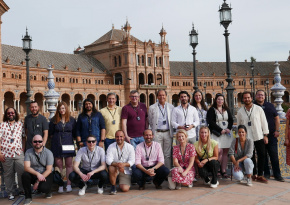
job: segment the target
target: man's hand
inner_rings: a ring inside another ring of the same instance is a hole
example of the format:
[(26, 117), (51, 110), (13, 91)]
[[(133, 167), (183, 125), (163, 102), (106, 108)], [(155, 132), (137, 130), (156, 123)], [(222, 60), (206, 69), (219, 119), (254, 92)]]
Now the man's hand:
[(83, 174), (82, 172), (80, 176), (81, 178), (84, 182), (85, 182), (89, 180), (87, 175)]
[(239, 161), (235, 161), (237, 162), (234, 164), (234, 171), (237, 172), (240, 170), (239, 163)]
[(92, 172), (88, 172), (90, 173), (87, 173), (86, 177), (87, 175), (87, 181), (95, 174)]
[(84, 147), (84, 143), (83, 142), (79, 142), (79, 147), (81, 147), (79, 148)]
[(4, 154), (0, 154), (0, 160), (1, 162), (5, 162), (5, 158)]
[(128, 136), (125, 137), (127, 142), (130, 143), (130, 141), (132, 138)]
[(187, 128), (184, 129), (187, 131), (191, 130), (194, 126), (195, 125), (191, 125)]
[(150, 176), (155, 176), (156, 174), (154, 169), (152, 168), (147, 170), (147, 174)]
[(277, 137), (275, 138), (279, 137), (279, 134), (281, 134), (277, 131), (274, 132), (274, 137)]
[(37, 175), (38, 181), (46, 181), (46, 179), (42, 174), (38, 173)]
[(38, 189), (39, 181), (37, 180), (33, 186), (33, 190), (37, 190)]
[(284, 144), (284, 146), (289, 146), (290, 144), (289, 145), (289, 140), (290, 139), (286, 138)]
[(98, 145), (100, 147), (104, 148), (104, 142), (100, 141)]
[(264, 144), (268, 144), (268, 137), (266, 136), (264, 136)]
[(125, 167), (124, 163), (117, 163), (117, 168), (120, 170), (118, 171), (124, 173), (124, 167)]

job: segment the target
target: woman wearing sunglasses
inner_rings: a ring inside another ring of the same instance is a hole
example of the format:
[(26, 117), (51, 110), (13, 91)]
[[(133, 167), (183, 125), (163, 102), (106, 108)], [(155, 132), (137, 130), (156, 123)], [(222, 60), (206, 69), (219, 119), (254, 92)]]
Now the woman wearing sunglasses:
[[(71, 192), (72, 190), (71, 186), (71, 182), (68, 177), (73, 170), (73, 164), (72, 162), (75, 155), (75, 151), (73, 139), (76, 137), (75, 134), (76, 120), (72, 117), (70, 115), (67, 104), (64, 102), (59, 102), (55, 116), (51, 120), (49, 126), (49, 135), (51, 138), (51, 150), (54, 156), (56, 165), (59, 169), (62, 174), (63, 167), (63, 158), (65, 163), (67, 183), (66, 192)], [(63, 186), (60, 186), (58, 192), (63, 194)]]

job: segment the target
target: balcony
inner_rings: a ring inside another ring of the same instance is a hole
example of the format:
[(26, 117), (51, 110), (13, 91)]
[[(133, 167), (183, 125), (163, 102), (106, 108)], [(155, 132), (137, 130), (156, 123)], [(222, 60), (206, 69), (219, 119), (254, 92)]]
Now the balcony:
[(161, 85), (163, 84), (159, 85), (155, 85), (153, 82), (151, 85), (146, 84), (140, 85), (139, 86), (140, 89), (165, 89), (168, 87), (165, 85)]

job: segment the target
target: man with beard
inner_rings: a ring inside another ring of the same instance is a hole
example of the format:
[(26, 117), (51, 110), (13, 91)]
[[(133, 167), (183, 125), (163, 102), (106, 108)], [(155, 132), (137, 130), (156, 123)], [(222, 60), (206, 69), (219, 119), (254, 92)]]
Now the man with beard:
[(23, 146), (23, 141), (25, 141), (24, 127), (21, 121), (19, 121), (19, 116), (14, 108), (7, 108), (3, 116), (3, 121), (0, 126), (0, 162), (2, 162), (4, 173), (4, 181), (6, 186), (6, 190), (8, 194), (8, 200), (14, 200), (13, 187), (15, 180), (15, 172), (17, 173), (19, 189), (21, 194), (23, 191), (21, 176), (24, 171), (24, 167), (23, 165), (24, 161)]
[[(269, 132), (268, 139), (268, 144), (266, 144), (266, 153), (267, 153), (268, 152), (271, 161), (273, 173), (275, 180), (282, 182), (286, 181), (285, 180), (281, 175), (279, 164), (278, 154), (278, 150), (277, 146), (279, 134), (280, 122), (279, 116), (273, 104), (270, 103), (265, 101), (265, 92), (262, 90), (258, 90), (256, 93), (256, 99), (255, 104), (261, 107), (264, 111), (267, 119)], [(268, 159), (267, 154), (266, 154), (265, 161), (264, 177), (269, 179), (270, 177), (270, 170), (268, 164)]]
[[(247, 137), (253, 140), (255, 148), (253, 151), (253, 155), (252, 160), (254, 164), (254, 167), (252, 179), (261, 182), (266, 183), (269, 181), (263, 176), (265, 161), (265, 144), (268, 144), (268, 139), (267, 135), (269, 134), (267, 119), (263, 110), (260, 106), (253, 104), (252, 100), (252, 93), (248, 91), (244, 91), (242, 95), (242, 99), (245, 104), (239, 110), (237, 114), (237, 125), (245, 125), (247, 129)], [(258, 174), (257, 176), (255, 150), (256, 149), (258, 157)]]
[(131, 183), (131, 176), (132, 172), (131, 170), (131, 166), (133, 166), (135, 162), (135, 154), (134, 147), (130, 144), (126, 142), (125, 141), (125, 136), (123, 130), (120, 130), (116, 131), (115, 136), (116, 142), (112, 143), (107, 150), (106, 161), (106, 162), (109, 166), (109, 175), (110, 183), (112, 184), (110, 193), (111, 195), (115, 195), (117, 193), (116, 188), (116, 179), (119, 174), (119, 183), (120, 189), (124, 192), (125, 192), (129, 191)]
[(161, 185), (166, 178), (170, 172), (168, 168), (164, 166), (164, 157), (161, 146), (158, 142), (153, 141), (153, 133), (151, 129), (146, 129), (143, 134), (144, 139), (145, 141), (137, 145), (135, 155), (135, 165), (137, 165), (132, 167), (133, 174), (132, 172), (133, 177), (136, 181), (139, 186), (139, 190), (145, 190), (145, 181), (152, 178), (156, 189), (162, 189)]
[(147, 116), (147, 110), (146, 105), (140, 102), (139, 101), (139, 94), (137, 90), (132, 90), (130, 93), (130, 103), (124, 106), (122, 109), (121, 120), (122, 118), (122, 129), (125, 135), (126, 139), (126, 141), (131, 143), (135, 149), (139, 143), (140, 143), (144, 141), (144, 139), (142, 135), (143, 131), (148, 127)]
[(97, 140), (96, 145), (99, 145), (100, 147), (104, 147), (105, 136), (106, 132), (105, 127), (105, 122), (103, 117), (101, 113), (96, 110), (94, 103), (90, 98), (88, 98), (84, 100), (82, 113), (78, 116), (77, 123), (76, 132), (77, 140), (78, 147), (82, 147), (86, 146), (86, 138), (90, 135), (91, 135), (95, 136)]
[(26, 150), (27, 150), (33, 147), (32, 145), (32, 138), (36, 135), (41, 135), (43, 138), (43, 145), (44, 147), (47, 141), (49, 125), (47, 120), (43, 115), (39, 114), (39, 107), (37, 102), (35, 101), (31, 101), (30, 104), (30, 108), (31, 114), (25, 117), (25, 122), (24, 124), (26, 136), (26, 147), (25, 145)]
[(175, 130), (175, 135), (177, 129), (183, 129), (187, 131), (188, 137), (188, 141), (190, 144), (194, 144), (196, 140), (196, 128), (199, 124), (199, 118), (197, 109), (189, 104), (190, 97), (187, 91), (181, 91), (179, 94), (179, 98), (181, 103), (182, 104), (178, 106), (174, 108), (173, 107), (171, 118), (171, 123), (173, 127)]
[(121, 116), (122, 108), (116, 105), (117, 97), (118, 96), (114, 93), (108, 93), (107, 98), (108, 106), (100, 110), (101, 113), (105, 121), (106, 131), (106, 138), (104, 143), (105, 147), (105, 149), (106, 151), (111, 143), (115, 142), (115, 135), (116, 131), (121, 129)]
[(28, 149), (25, 154), (24, 163), (24, 172), (22, 176), (22, 182), (25, 194), (25, 199), (24, 204), (26, 205), (31, 203), (32, 199), (31, 184), (33, 184), (33, 190), (37, 190), (41, 192), (45, 193), (45, 198), (52, 198), (51, 190), (53, 182), (53, 176), (52, 172), (54, 160), (52, 152), (48, 149), (43, 146), (43, 139), (41, 135), (35, 135), (32, 140), (33, 148)]
[(164, 154), (165, 162), (165, 166), (169, 169), (171, 169), (172, 165), (172, 159), (171, 161), (172, 155), (171, 151), (172, 149), (172, 142), (173, 132), (171, 124), (171, 113), (174, 106), (169, 103), (166, 102), (167, 92), (164, 90), (159, 90), (157, 93), (158, 102), (157, 102), (149, 107), (148, 117), (149, 125), (153, 132), (154, 138), (155, 141), (160, 143)]
[(70, 173), (69, 178), (71, 182), (72, 182), (80, 188), (78, 195), (82, 196), (85, 195), (88, 180), (93, 179), (99, 179), (98, 186), (98, 194), (103, 194), (103, 184), (107, 181), (108, 177), (106, 170), (105, 153), (104, 149), (96, 145), (97, 140), (95, 136), (89, 135), (86, 140), (87, 146), (82, 148), (78, 151), (74, 161), (73, 167), (74, 171)]

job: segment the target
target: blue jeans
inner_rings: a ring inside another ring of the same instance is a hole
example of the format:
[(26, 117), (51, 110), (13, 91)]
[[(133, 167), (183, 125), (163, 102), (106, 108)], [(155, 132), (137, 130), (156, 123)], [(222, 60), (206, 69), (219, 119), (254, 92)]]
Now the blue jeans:
[(244, 177), (243, 171), (245, 171), (245, 174), (252, 174), (253, 172), (254, 165), (252, 160), (249, 158), (246, 159), (242, 162), (239, 163), (240, 170), (236, 172), (236, 170), (235, 172), (233, 167), (233, 177), (237, 180), (242, 180)]
[(131, 145), (135, 148), (133, 149), (136, 149), (136, 147), (139, 143), (144, 142), (144, 140), (143, 136), (139, 137), (136, 137), (131, 139), (130, 141)]
[(108, 139), (106, 138), (104, 142), (105, 150), (106, 152), (110, 144), (114, 143), (116, 140), (114, 139)]

